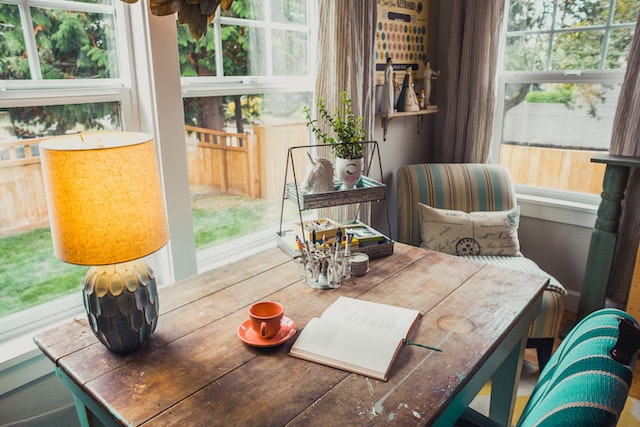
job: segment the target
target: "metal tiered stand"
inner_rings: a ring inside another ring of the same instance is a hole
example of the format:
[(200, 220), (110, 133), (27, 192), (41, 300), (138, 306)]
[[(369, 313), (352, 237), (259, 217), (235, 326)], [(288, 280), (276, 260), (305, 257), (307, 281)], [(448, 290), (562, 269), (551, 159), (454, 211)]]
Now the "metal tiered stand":
[[(354, 189), (340, 190), (341, 181), (334, 181), (334, 191), (309, 194), (302, 193), (295, 166), (293, 153), (297, 150), (312, 150), (318, 148), (327, 148), (327, 144), (297, 146), (288, 148), (287, 165), (285, 172), (279, 230), (276, 237), (277, 245), (286, 253), (294, 259), (301, 256), (301, 252), (296, 244), (296, 236), (294, 230), (283, 230), (284, 202), (288, 200), (297, 204), (300, 224), (304, 224), (302, 214), (305, 210), (377, 201), (384, 201), (387, 224), (387, 234), (382, 241), (372, 244), (350, 248), (354, 252), (366, 253), (370, 258), (374, 258), (391, 255), (393, 251), (393, 242), (389, 236), (391, 232), (389, 213), (385, 193), (386, 187), (382, 180), (383, 175), (378, 144), (376, 141), (365, 141), (366, 160), (364, 167), (363, 175)], [(375, 159), (377, 159), (377, 165), (381, 178), (380, 182), (369, 177)], [(293, 175), (293, 182), (288, 182), (288, 176), (290, 169)], [(358, 221), (350, 221), (342, 225), (350, 225)], [(303, 240), (305, 236), (300, 236)]]

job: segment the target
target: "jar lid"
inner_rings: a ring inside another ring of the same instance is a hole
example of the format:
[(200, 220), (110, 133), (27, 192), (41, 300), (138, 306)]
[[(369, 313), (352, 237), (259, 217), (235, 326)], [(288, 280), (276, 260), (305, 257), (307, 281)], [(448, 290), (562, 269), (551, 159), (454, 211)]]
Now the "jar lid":
[(362, 253), (352, 253), (351, 256), (351, 261), (352, 265), (355, 264), (364, 264), (368, 262), (370, 257), (366, 254)]

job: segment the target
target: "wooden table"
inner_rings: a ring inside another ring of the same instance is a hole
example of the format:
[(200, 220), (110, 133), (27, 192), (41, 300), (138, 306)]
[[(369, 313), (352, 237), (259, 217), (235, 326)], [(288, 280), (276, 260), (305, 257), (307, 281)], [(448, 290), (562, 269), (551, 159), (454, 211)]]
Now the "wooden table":
[[(83, 317), (37, 336), (34, 341), (55, 364), (57, 373), (74, 394), (81, 422), (111, 425), (295, 425), (307, 426), (393, 424), (452, 425), (495, 371), (491, 399), (503, 403), (493, 407), (491, 416), (504, 425), (510, 420), (527, 330), (539, 311), (540, 300), (546, 279), (396, 243), (393, 256), (372, 260), (369, 274), (353, 279), (336, 290), (316, 290), (308, 287), (299, 275), (301, 269), (276, 247), (234, 263), (160, 289), (161, 314), (157, 330), (147, 347), (125, 357), (109, 352), (94, 336)], [(440, 348), (442, 353), (415, 346), (405, 346), (394, 363), (387, 383), (288, 356), (293, 340), (277, 347), (263, 349), (248, 347), (236, 335), (239, 326), (248, 318), (247, 308), (257, 300), (274, 299), (285, 305), (285, 315), (295, 321), (299, 329), (341, 295), (366, 299), (419, 310), (424, 314), (410, 338), (416, 342)]]

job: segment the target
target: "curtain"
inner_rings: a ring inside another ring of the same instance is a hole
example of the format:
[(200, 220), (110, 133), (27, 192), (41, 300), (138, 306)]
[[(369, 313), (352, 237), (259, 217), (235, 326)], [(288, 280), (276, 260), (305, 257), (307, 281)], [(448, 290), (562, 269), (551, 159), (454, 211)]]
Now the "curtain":
[(446, 37), (441, 30), (439, 40), (445, 40), (446, 63), (441, 69), (440, 85), (445, 87), (445, 97), (438, 96), (438, 102), (444, 122), (442, 129), (437, 129), (439, 143), (434, 148), (434, 160), (444, 162), (486, 162), (489, 156), (494, 109), (498, 49), (504, 11), (504, 1), (488, 0), (452, 0), (440, 3), (441, 15), (445, 15), (446, 24), (441, 20)]
[[(375, 114), (375, 29), (377, 18), (376, 1), (366, 0), (319, 0), (318, 5), (319, 24), (318, 29), (318, 51), (316, 97), (323, 99), (331, 112), (340, 106), (340, 92), (345, 91), (351, 100), (354, 113), (363, 117), (368, 139), (372, 139)], [(358, 213), (361, 221), (369, 223), (370, 215), (368, 204), (363, 204), (358, 212), (358, 206), (349, 206), (327, 209), (325, 213), (331, 218), (340, 221), (353, 220)], [(330, 155), (328, 149), (321, 155), (326, 158)]]
[[(618, 238), (608, 288), (609, 295), (614, 301), (623, 302), (627, 300), (640, 238), (640, 179), (640, 169), (632, 167), (623, 201), (623, 211), (619, 228)], [(640, 159), (640, 14), (639, 14), (630, 51), (626, 73), (621, 90), (614, 122), (610, 153), (614, 155), (632, 156)]]

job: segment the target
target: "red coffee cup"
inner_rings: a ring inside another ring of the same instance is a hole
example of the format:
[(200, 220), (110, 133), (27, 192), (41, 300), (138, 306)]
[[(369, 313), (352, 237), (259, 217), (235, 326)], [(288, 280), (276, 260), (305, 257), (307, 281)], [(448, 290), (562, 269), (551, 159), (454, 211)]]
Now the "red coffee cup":
[(258, 333), (261, 338), (266, 339), (274, 337), (280, 329), (284, 311), (283, 306), (277, 302), (273, 301), (263, 301), (252, 305), (249, 310), (249, 314), (253, 329)]

